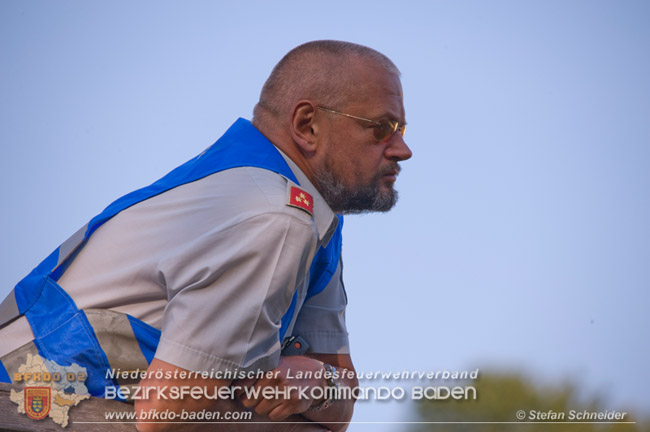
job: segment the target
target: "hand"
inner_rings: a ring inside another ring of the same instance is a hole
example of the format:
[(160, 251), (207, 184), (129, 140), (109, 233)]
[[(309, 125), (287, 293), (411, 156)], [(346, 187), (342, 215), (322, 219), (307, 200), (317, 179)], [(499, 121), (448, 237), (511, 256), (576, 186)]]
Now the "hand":
[[(311, 389), (315, 387), (326, 387), (326, 381), (323, 375), (323, 366), (320, 361), (302, 356), (282, 356), (272, 378), (263, 378), (251, 385), (250, 398), (246, 397), (246, 393), (241, 391), (238, 395), (243, 406), (247, 408), (253, 408), (256, 413), (267, 417), (273, 421), (282, 420), (293, 414), (301, 414), (320, 401), (316, 401), (311, 398)], [(263, 393), (265, 389), (278, 397), (265, 398)], [(308, 377), (300, 379), (295, 377), (299, 372)], [(246, 386), (252, 384), (247, 382), (237, 383)], [(260, 390), (256, 397), (255, 390)], [(313, 378), (314, 375), (320, 378)]]

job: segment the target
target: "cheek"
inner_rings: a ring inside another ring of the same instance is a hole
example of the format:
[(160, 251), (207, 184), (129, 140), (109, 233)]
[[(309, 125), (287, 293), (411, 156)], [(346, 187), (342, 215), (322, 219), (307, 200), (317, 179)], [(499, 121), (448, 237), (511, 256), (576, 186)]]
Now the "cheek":
[(331, 147), (333, 151), (328, 154), (328, 167), (330, 171), (338, 181), (349, 187), (366, 186), (374, 182), (379, 171), (383, 160), (383, 147), (373, 143), (369, 144), (366, 137), (355, 142), (351, 137), (340, 136), (335, 146)]
[(328, 167), (330, 171), (336, 179), (346, 185), (349, 185), (357, 180), (360, 169), (360, 165), (363, 161), (363, 156), (357, 152), (355, 152), (351, 144), (343, 142), (338, 146), (328, 156)]
[(383, 153), (383, 148), (378, 145), (376, 145), (367, 148), (359, 157), (359, 165), (360, 169), (363, 168), (364, 174), (367, 178), (374, 178), (378, 175), (385, 160)]
[(351, 155), (345, 155), (338, 160), (337, 172), (335, 173), (338, 177), (341, 182), (347, 186), (350, 186), (358, 184), (361, 177), (360, 175), (363, 170), (360, 167), (360, 162), (359, 158)]
[(354, 176), (351, 181), (355, 187), (360, 187), (377, 186), (380, 178), (380, 162), (366, 154), (367, 155), (361, 155), (353, 164), (351, 169), (354, 174)]
[(373, 156), (367, 152), (360, 152), (351, 152), (343, 158), (342, 163), (346, 170), (348, 180), (352, 181), (356, 185), (366, 185), (374, 178), (376, 171), (376, 165)]

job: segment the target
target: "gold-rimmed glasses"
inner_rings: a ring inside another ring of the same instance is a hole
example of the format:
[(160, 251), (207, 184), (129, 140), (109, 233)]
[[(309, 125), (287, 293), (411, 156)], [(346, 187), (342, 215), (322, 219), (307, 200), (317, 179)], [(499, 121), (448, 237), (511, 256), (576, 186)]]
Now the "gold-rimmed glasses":
[(374, 137), (380, 142), (384, 141), (392, 137), (394, 133), (398, 132), (403, 136), (405, 135), (406, 125), (400, 125), (398, 121), (388, 120), (382, 120), (376, 121), (352, 115), (333, 110), (325, 107), (318, 106), (317, 108), (323, 111), (347, 117), (368, 122), (374, 124)]

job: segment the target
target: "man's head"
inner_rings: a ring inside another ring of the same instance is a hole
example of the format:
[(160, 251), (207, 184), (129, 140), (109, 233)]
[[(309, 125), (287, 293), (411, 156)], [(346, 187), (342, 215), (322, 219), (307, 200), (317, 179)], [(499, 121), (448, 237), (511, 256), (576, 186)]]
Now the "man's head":
[(313, 41), (300, 46), (288, 53), (276, 66), (262, 89), (259, 102), (255, 108), (253, 123), (303, 170), (334, 211), (344, 213), (358, 213), (366, 211), (388, 211), (395, 203), (398, 197), (392, 186), (399, 171), (397, 162), (411, 157), (411, 152), (404, 142), (402, 136), (405, 117), (403, 98), (398, 69), (386, 56), (370, 48), (346, 42), (332, 41)]

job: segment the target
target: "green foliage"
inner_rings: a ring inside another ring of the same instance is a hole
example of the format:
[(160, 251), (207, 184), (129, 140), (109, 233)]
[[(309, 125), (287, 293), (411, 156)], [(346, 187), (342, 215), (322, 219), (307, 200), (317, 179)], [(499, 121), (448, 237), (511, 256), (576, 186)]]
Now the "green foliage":
[[(530, 380), (516, 374), (486, 373), (482, 372), (476, 381), (472, 381), (461, 384), (474, 386), (476, 390), (476, 400), (455, 400), (451, 398), (444, 400), (422, 400), (417, 403), (416, 408), (420, 421), (437, 423), (413, 425), (412, 432), (430, 431), (443, 432), (530, 432), (544, 431), (591, 432), (650, 432), (649, 422), (633, 424), (586, 424), (569, 418), (570, 411), (606, 412), (598, 398), (586, 402), (578, 399), (577, 388), (570, 384), (547, 386), (534, 385)], [(637, 417), (629, 411), (622, 421), (629, 422), (639, 421)], [(516, 413), (521, 410), (525, 412), (525, 420), (519, 420)], [(559, 413), (564, 413), (564, 419), (560, 418)], [(446, 385), (458, 385), (457, 381)], [(512, 422), (506, 424), (489, 422)], [(525, 424), (521, 422), (537, 422)], [(572, 422), (567, 424), (558, 422)]]

